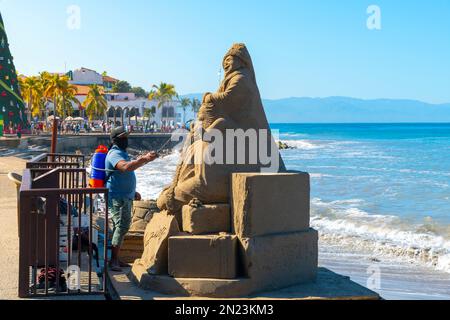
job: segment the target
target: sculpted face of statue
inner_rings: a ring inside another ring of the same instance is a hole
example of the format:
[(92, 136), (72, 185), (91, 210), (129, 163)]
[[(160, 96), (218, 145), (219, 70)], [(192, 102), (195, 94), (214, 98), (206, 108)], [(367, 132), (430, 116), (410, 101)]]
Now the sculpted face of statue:
[(230, 55), (228, 55), (224, 60), (223, 64), (223, 68), (225, 72), (226, 75), (239, 69), (242, 67), (242, 63), (240, 59), (238, 57)]
[[(229, 55), (224, 58), (223, 63), (223, 68), (225, 73), (225, 77), (226, 77), (235, 71), (241, 69), (244, 65), (240, 58), (232, 55)], [(211, 97), (212, 93), (208, 92), (203, 97), (202, 103), (210, 103), (211, 101)]]

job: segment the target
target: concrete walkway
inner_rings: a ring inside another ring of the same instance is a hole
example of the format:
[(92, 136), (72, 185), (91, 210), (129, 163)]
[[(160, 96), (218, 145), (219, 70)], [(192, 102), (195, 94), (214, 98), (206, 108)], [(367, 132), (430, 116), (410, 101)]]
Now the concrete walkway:
[[(16, 172), (22, 174), (25, 167), (26, 160), (14, 157), (0, 157), (0, 276), (0, 300), (18, 300), (18, 294), (19, 245), (18, 231), (17, 214), (17, 193), (15, 185), (7, 178), (8, 172)], [(39, 298), (39, 300), (106, 300), (102, 294), (95, 296), (74, 296)]]
[(7, 178), (7, 172), (14, 171), (21, 174), (25, 166), (25, 160), (20, 159), (13, 157), (0, 158), (0, 275), (0, 299), (17, 299), (18, 275), (18, 268), (19, 264), (18, 260), (19, 244), (17, 218), (17, 205), (16, 188), (12, 182)]

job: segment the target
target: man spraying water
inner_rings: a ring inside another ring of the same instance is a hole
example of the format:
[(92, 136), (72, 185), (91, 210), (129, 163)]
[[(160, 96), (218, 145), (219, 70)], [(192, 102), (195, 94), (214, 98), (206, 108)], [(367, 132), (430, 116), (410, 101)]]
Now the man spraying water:
[(129, 154), (127, 153), (129, 132), (123, 127), (118, 127), (111, 131), (111, 140), (112, 146), (106, 158), (105, 165), (107, 176), (107, 187), (109, 190), (109, 201), (108, 206), (113, 224), (112, 245), (112, 253), (109, 265), (111, 270), (120, 272), (122, 267), (129, 266), (122, 263), (119, 259), (120, 249), (123, 243), (125, 235), (128, 233), (131, 223), (132, 207), (133, 200), (140, 200), (140, 194), (136, 192), (136, 178), (135, 171), (141, 167), (155, 160), (158, 156), (156, 152), (151, 152), (138, 158), (137, 160), (131, 161)]

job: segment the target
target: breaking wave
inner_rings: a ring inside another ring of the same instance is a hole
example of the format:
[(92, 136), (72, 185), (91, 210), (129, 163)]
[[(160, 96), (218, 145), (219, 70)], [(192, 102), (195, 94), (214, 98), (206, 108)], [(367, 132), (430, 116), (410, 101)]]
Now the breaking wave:
[(321, 241), (326, 244), (338, 243), (354, 251), (356, 250), (366, 252), (380, 256), (396, 257), (409, 262), (425, 264), (438, 270), (450, 273), (450, 226), (441, 226), (434, 222), (430, 217), (420, 224), (414, 224), (407, 222), (396, 216), (378, 215), (372, 215), (358, 208), (363, 201), (359, 199), (343, 200), (328, 202), (315, 198), (312, 202), (312, 213), (311, 224), (321, 232)]
[(311, 141), (305, 140), (284, 140), (282, 141), (288, 145), (289, 146), (298, 149), (308, 150), (317, 149), (323, 148), (323, 145), (316, 144)]

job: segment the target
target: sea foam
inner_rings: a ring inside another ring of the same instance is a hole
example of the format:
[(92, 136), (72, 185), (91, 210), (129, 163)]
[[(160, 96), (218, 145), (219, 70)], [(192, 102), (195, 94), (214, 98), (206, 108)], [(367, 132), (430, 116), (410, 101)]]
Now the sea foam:
[(325, 202), (315, 197), (312, 201), (312, 212), (311, 225), (320, 231), (322, 240), (326, 243), (334, 243), (338, 242), (342, 245), (347, 246), (349, 250), (359, 250), (382, 256), (398, 257), (409, 262), (422, 263), (441, 271), (450, 272), (450, 231), (446, 228), (441, 229), (434, 227), (430, 218), (422, 224), (412, 224), (395, 216), (370, 214), (356, 207), (364, 201), (357, 199)]

